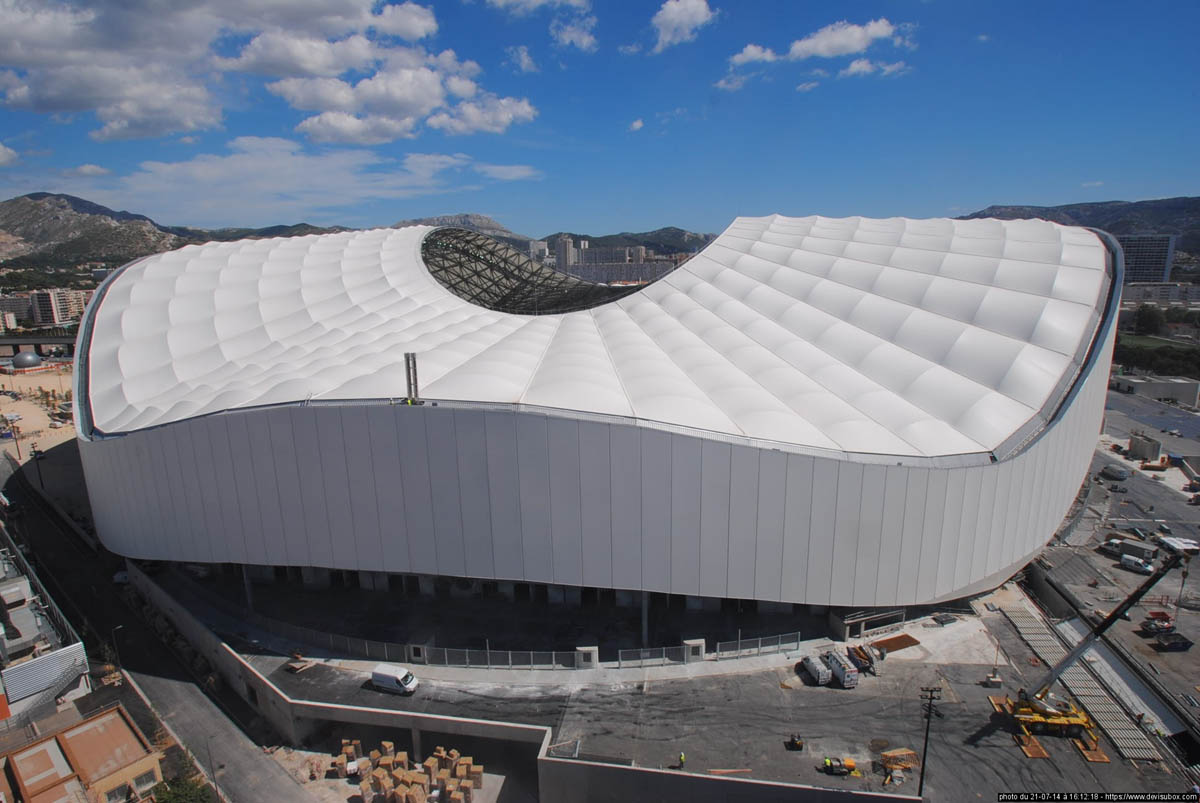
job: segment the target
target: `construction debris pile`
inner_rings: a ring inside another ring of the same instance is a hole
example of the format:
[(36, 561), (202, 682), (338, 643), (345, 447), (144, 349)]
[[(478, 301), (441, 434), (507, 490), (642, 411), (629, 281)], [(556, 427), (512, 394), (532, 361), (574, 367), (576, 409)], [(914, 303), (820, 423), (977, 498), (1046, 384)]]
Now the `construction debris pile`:
[(343, 739), (341, 752), (334, 758), (332, 768), (338, 777), (357, 783), (363, 803), (424, 803), (435, 791), (437, 800), (453, 803), (472, 803), (476, 792), (484, 788), (484, 766), (475, 764), (471, 756), (462, 756), (458, 750), (438, 746), (424, 762), (411, 765), (406, 751), (395, 751), (394, 742), (382, 741), (379, 749), (374, 749), (365, 754), (360, 740)]

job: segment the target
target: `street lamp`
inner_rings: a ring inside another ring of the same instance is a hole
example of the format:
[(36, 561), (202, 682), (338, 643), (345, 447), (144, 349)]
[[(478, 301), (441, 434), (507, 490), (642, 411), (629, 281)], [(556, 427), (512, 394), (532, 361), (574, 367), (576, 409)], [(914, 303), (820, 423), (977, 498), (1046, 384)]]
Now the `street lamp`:
[(116, 633), (125, 626), (122, 624), (116, 625), (118, 626), (113, 627), (110, 634), (114, 649), (118, 671), (122, 670), (122, 665), (119, 652), (119, 646)]

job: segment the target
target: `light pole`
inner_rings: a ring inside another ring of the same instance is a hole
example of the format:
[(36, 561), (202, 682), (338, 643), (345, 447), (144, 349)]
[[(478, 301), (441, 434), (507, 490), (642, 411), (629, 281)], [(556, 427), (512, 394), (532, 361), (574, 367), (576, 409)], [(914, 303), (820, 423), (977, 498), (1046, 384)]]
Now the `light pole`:
[(208, 760), (212, 783), (217, 800), (221, 802), (222, 798), (216, 776), (217, 768), (213, 761), (212, 750), (211, 751), (212, 734), (205, 737), (208, 756)]
[(117, 631), (123, 628), (124, 624), (120, 624), (114, 627), (113, 627), (110, 634), (113, 645), (118, 671), (121, 671), (122, 667), (119, 651), (119, 646), (117, 638)]
[(40, 463), (42, 454), (38, 449), (38, 445), (36, 441), (31, 444), (31, 455), (38, 473), (39, 485), (40, 489), (44, 492), (44, 483)]
[(927, 762), (927, 755), (931, 721), (934, 715), (941, 717), (934, 704), (940, 698), (942, 691), (940, 687), (922, 687), (921, 691), (924, 702), (923, 707), (926, 718), (926, 727), (921, 762), (921, 770), (918, 793), (918, 797), (923, 798), (924, 779)]

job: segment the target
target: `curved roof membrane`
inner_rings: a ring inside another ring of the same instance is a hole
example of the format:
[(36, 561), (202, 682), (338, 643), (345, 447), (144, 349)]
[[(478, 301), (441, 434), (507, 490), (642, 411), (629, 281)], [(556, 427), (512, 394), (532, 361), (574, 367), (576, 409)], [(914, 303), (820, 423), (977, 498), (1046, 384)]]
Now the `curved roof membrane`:
[[(663, 279), (616, 299), (601, 297), (614, 289), (542, 275), (551, 295), (529, 294), (511, 274), (513, 261), (468, 270), (472, 252), (505, 256), (472, 234), (418, 227), (190, 246), (124, 267), (88, 311), (91, 332), (81, 376), (96, 431), (115, 434), (236, 408), (304, 401), (404, 397), (404, 351), (418, 353), (422, 397), (426, 399), (533, 405), (578, 413), (623, 416), (807, 449), (920, 458), (996, 452), (1024, 439), (1053, 414), (1078, 377), (1106, 309), (1111, 277), (1107, 250), (1095, 233), (1043, 221), (786, 218), (739, 218), (707, 248)], [(531, 310), (534, 296), (575, 311)]]

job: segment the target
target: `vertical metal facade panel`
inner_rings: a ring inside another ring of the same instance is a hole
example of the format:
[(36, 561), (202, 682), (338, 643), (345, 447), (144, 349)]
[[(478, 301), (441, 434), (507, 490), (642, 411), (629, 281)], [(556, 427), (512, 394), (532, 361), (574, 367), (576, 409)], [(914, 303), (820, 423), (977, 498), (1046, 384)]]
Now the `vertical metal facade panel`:
[(879, 465), (868, 465), (863, 468), (858, 544), (853, 581), (853, 591), (855, 600), (874, 599), (878, 590), (883, 522), (883, 509), (885, 493), (886, 467)]
[(612, 467), (609, 441), (610, 425), (582, 421), (578, 423), (579, 431), (581, 496), (580, 501), (582, 545), (583, 585), (593, 587), (609, 587), (613, 586), (612, 479)]
[(256, 562), (263, 565), (284, 564), (289, 563), (285, 532), (285, 526), (281, 506), (270, 432), (266, 414), (260, 410), (250, 417), (249, 438), (261, 526), (261, 541), (263, 553)]
[(161, 549), (163, 545), (162, 539), (158, 537), (157, 526), (159, 507), (157, 496), (151, 493), (150, 477), (154, 470), (151, 464), (150, 448), (144, 439), (134, 436), (129, 439), (129, 452), (136, 462), (131, 467), (131, 476), (134, 492), (133, 498), (141, 501), (143, 514), (132, 522), (136, 541), (151, 549)]
[[(231, 562), (243, 562), (245, 558), (245, 546), (241, 523), (240, 504), (236, 478), (232, 469), (233, 456), (224, 414), (203, 419), (204, 436), (212, 445), (213, 468), (219, 493), (219, 507), (223, 526), (219, 538), (215, 539), (214, 552), (220, 561), (222, 557)], [(327, 560), (327, 556), (319, 556), (318, 560)], [(329, 532), (328, 523), (324, 532)]]
[(986, 564), (981, 574), (988, 575), (1003, 569), (1004, 565), (1001, 560), (1005, 541), (1010, 537), (1017, 511), (1013, 494), (1018, 486), (1015, 476), (1015, 461), (1006, 461), (998, 466), (995, 475), (995, 488), (994, 521), (992, 533), (986, 548)]
[(934, 595), (942, 595), (954, 586), (954, 573), (960, 548), (962, 514), (966, 481), (965, 472), (944, 470), (947, 481), (945, 501), (942, 512), (940, 541), (934, 561), (937, 568), (936, 580), (933, 591)]
[(293, 427), (293, 416), (290, 410), (283, 408), (264, 411), (264, 425), (269, 432), (271, 447), (275, 456), (274, 467), (284, 528), (287, 560), (292, 565), (301, 566), (312, 565), (308, 544), (305, 503), (299, 474), (301, 463), (297, 440)]
[(885, 486), (881, 511), (882, 521), (877, 572), (878, 576), (875, 594), (875, 605), (891, 605), (898, 599), (901, 580), (902, 559), (906, 522), (908, 515), (907, 493), (911, 469), (889, 465), (885, 471)]
[(300, 486), (301, 506), (304, 515), (307, 540), (306, 551), (306, 561), (308, 565), (326, 567), (333, 565), (324, 561), (326, 549), (322, 542), (327, 541), (331, 529), (323, 485), (322, 459), (316, 420), (312, 413), (313, 408), (303, 407), (291, 409), (292, 428), (297, 461), (297, 474)]
[[(179, 457), (179, 465), (181, 490), (186, 508), (187, 526), (187, 554), (194, 555), (201, 560), (207, 559), (209, 552), (209, 537), (200, 480), (197, 472), (196, 459), (188, 426), (184, 425), (164, 428), (163, 432), (175, 441), (175, 449)], [(270, 447), (268, 442), (267, 449), (273, 461), (274, 453), (269, 451)], [(85, 441), (80, 441), (81, 452)]]
[(259, 511), (261, 500), (256, 481), (246, 416), (222, 416), (228, 436), (232, 461), (230, 468), (235, 483), (237, 506), (240, 525), (236, 541), (242, 545), (242, 559), (236, 562), (256, 564), (266, 563), (266, 550), (261, 541), (262, 520)]
[(671, 491), (671, 553), (670, 576), (672, 593), (695, 595), (700, 593), (701, 486), (702, 480), (702, 451), (700, 439), (675, 435), (671, 439), (672, 446)]
[(438, 573), (455, 576), (466, 574), (466, 566), (458, 466), (458, 450), (453, 410), (447, 408), (431, 409), (422, 412), (425, 421), (433, 507), (434, 543)]
[(935, 595), (943, 525), (945, 519), (947, 488), (949, 473), (943, 469), (930, 469), (924, 499), (924, 513), (920, 534), (920, 543), (917, 551), (918, 561), (916, 576), (916, 592), (913, 599), (932, 599)]
[[(953, 584), (951, 588), (964, 586), (970, 582), (970, 569), (979, 540), (986, 537), (990, 529), (990, 522), (980, 522), (980, 514), (983, 490), (982, 485), (983, 468), (972, 468), (963, 471), (964, 485), (962, 510), (956, 536), (958, 547), (953, 573)], [(994, 475), (994, 470), (989, 467), (988, 473)], [(981, 524), (987, 524), (987, 531), (984, 530)]]
[(701, 447), (700, 538), (699, 595), (711, 597), (725, 597), (729, 595), (728, 566), (728, 548), (731, 538), (730, 512), (731, 502), (731, 447), (727, 444), (704, 440)]
[(671, 438), (676, 436), (654, 430), (641, 430), (641, 503), (642, 565), (641, 580), (643, 589), (670, 593), (671, 565), (671, 483), (672, 453)]
[(164, 431), (158, 439), (162, 450), (165, 472), (163, 477), (171, 504), (170, 522), (172, 527), (171, 539), (176, 550), (183, 554), (193, 554), (190, 533), (187, 508), (177, 443), (170, 433)]
[(730, 458), (731, 473), (730, 484), (728, 551), (728, 596), (735, 598), (753, 598), (755, 590), (756, 544), (758, 513), (759, 456), (758, 451), (749, 447), (736, 445), (731, 447)]
[(550, 487), (546, 417), (538, 415), (517, 416), (517, 448), (519, 468), (521, 511), (523, 526), (524, 577), (535, 582), (553, 583), (553, 545), (551, 531), (549, 499)]
[[(217, 486), (216, 473), (217, 469), (212, 456), (212, 446), (207, 437), (207, 428), (203, 419), (184, 422), (182, 426), (188, 441), (191, 445), (198, 479), (198, 488), (201, 497), (207, 534), (200, 553), (205, 561), (218, 561), (216, 549), (219, 538), (214, 535), (223, 525), (220, 492)], [(128, 438), (123, 438), (118, 441), (113, 441), (114, 445), (123, 444)], [(118, 447), (123, 451), (124, 447)]]
[(494, 553), (494, 576), (498, 578), (519, 580), (525, 577), (522, 517), (517, 442), (516, 415), (511, 413), (487, 412), (484, 416), (487, 444), (487, 459), (492, 541)]
[(783, 549), (787, 455), (774, 451), (761, 451), (759, 457), (759, 485), (754, 598), (771, 601), (779, 601), (781, 597)]
[(359, 568), (371, 571), (384, 571), (384, 564), (381, 540), (379, 515), (373, 473), (372, 448), (372, 437), (366, 407), (345, 407), (341, 409), (341, 427), (344, 434), (351, 513), (352, 530), (355, 535), (356, 546)]
[(610, 464), (612, 540), (612, 574), (614, 587), (624, 589), (642, 589), (642, 485), (640, 432), (635, 428), (613, 424), (609, 431), (611, 459)]
[(487, 453), (487, 437), (484, 413), (478, 411), (456, 410), (454, 415), (463, 539), (465, 554), (465, 571), (468, 577), (494, 578), (492, 520)]
[(367, 409), (372, 481), (374, 485), (381, 540), (382, 570), (392, 572), (408, 572), (412, 566), (409, 554), (403, 483), (396, 430), (396, 416), (401, 413), (396, 406), (374, 406)]
[(554, 563), (553, 570), (554, 582), (569, 585), (581, 585), (583, 579), (580, 456), (579, 430), (575, 421), (549, 417), (547, 421), (548, 449), (550, 464), (550, 505)]
[(400, 407), (395, 419), (397, 426), (397, 447), (401, 463), (409, 553), (413, 572), (434, 574), (438, 571), (429, 459), (425, 428), (425, 416), (421, 414), (422, 408)]
[(352, 542), (342, 544), (339, 538), (335, 549), (333, 534), (342, 528), (351, 526), (352, 520), (346, 448), (339, 407), (310, 407), (316, 424), (323, 478), (323, 488), (328, 519), (328, 528), (312, 541), (311, 546), (319, 565), (354, 571), (359, 567), (358, 546), (355, 539), (346, 539)]
[(836, 461), (818, 458), (814, 460), (812, 471), (811, 512), (807, 558), (803, 566), (795, 569), (805, 571), (807, 602), (823, 605), (829, 604), (832, 588), (832, 573), (839, 478)]
[(989, 470), (981, 469), (976, 471), (981, 476), (976, 535), (972, 542), (972, 554), (966, 567), (964, 584), (969, 583), (973, 578), (985, 576), (989, 547), (994, 538), (998, 536), (996, 503), (997, 485), (1000, 473), (999, 465)]
[(814, 460), (810, 457), (799, 455), (788, 455), (787, 460), (783, 545), (781, 560), (781, 598), (785, 601), (803, 602), (807, 597), (808, 562), (811, 520)]
[(863, 476), (864, 466), (860, 464), (841, 463), (838, 468), (838, 479), (830, 594), (829, 603), (835, 605), (853, 605), (855, 565), (861, 528), (861, 501), (863, 493)]

